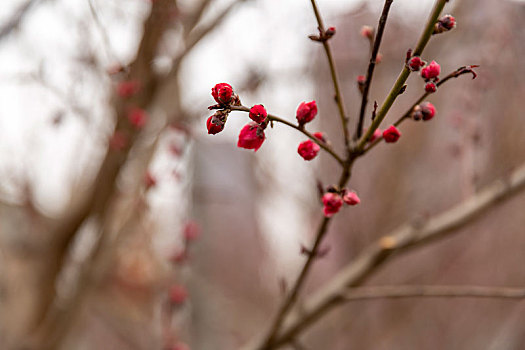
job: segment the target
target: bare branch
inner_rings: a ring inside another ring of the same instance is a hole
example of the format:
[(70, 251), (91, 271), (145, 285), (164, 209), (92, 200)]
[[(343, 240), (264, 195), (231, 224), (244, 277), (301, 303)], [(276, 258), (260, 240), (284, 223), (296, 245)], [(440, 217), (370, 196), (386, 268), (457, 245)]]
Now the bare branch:
[(494, 287), (478, 286), (446, 285), (400, 285), (396, 286), (377, 286), (349, 288), (339, 296), (344, 301), (348, 302), (355, 301), (385, 299), (392, 299), (422, 297), (427, 298), (481, 298), (504, 299), (521, 299), (525, 298), (525, 288)]
[(360, 285), (378, 269), (393, 253), (400, 254), (409, 248), (429, 243), (453, 233), (473, 220), (488, 209), (504, 200), (516, 195), (525, 189), (525, 164), (508, 176), (494, 182), (469, 199), (447, 211), (430, 219), (417, 227), (410, 224), (404, 225), (365, 249), (356, 259), (344, 268), (322, 288), (302, 304), (301, 311), (293, 313), (285, 323), (280, 337), (276, 339), (274, 345), (279, 346), (284, 345), (342, 301), (341, 296), (351, 287)]

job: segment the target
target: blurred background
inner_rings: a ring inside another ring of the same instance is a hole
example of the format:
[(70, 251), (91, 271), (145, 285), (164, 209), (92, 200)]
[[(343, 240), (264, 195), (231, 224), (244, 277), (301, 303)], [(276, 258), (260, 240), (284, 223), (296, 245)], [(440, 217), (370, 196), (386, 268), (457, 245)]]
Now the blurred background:
[[(261, 103), (272, 113), (293, 122), (298, 103), (316, 99), (320, 113), (308, 130), (324, 132), (336, 150), (342, 152), (341, 133), (328, 67), (321, 46), (307, 39), (317, 28), (309, 0), (239, 0), (5, 0), (0, 11), (0, 335), (0, 349), (56, 348), (71, 349), (236, 349), (264, 331), (281, 300), (283, 286), (292, 284), (305, 258), (300, 247), (310, 245), (322, 212), (315, 183), (334, 184), (339, 176), (338, 164), (324, 154), (307, 163), (295, 151), (304, 136), (280, 124), (266, 131), (267, 140), (257, 153), (235, 147), (239, 130), (248, 122), (247, 114), (232, 113), (222, 134), (206, 135), (207, 107), (214, 103), (209, 90), (217, 83), (230, 82), (246, 107)], [(330, 253), (316, 262), (306, 290), (316, 290), (369, 244), (397, 227), (441, 213), (475, 194), (480, 188), (508, 174), (525, 161), (525, 126), (521, 103), (525, 92), (525, 29), (525, 1), (452, 0), (444, 11), (457, 17), (456, 29), (433, 37), (422, 58), (440, 63), (443, 75), (465, 65), (480, 64), (476, 81), (465, 75), (442, 86), (429, 100), (438, 108), (436, 117), (427, 123), (404, 122), (399, 143), (379, 146), (355, 165), (349, 187), (357, 191), (363, 203), (336, 216), (324, 246)], [(336, 310), (300, 337), (306, 349), (525, 349), (524, 304), (515, 301), (452, 299), (403, 300), (354, 302)], [(456, 235), (396, 258), (365, 284), (463, 284), (518, 286), (525, 284), (524, 194), (498, 205)], [(326, 25), (338, 28), (332, 43), (351, 125), (356, 125), (360, 99), (356, 76), (366, 73), (370, 43), (359, 34), (363, 24), (376, 27), (383, 1), (318, 0)], [(397, 0), (393, 2), (369, 99), (382, 103), (403, 65), (407, 49), (414, 46), (434, 1)], [(423, 93), (423, 81), (414, 74), (384, 123), (393, 123)], [(140, 108), (147, 123), (139, 129), (122, 125), (132, 108)]]

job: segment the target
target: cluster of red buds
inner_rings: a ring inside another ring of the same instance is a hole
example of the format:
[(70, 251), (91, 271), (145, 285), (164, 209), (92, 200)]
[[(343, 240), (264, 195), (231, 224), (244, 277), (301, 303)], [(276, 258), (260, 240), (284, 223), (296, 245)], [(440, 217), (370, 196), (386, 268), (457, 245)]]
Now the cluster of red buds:
[(436, 110), (433, 104), (429, 102), (425, 102), (423, 103), (418, 105), (414, 107), (410, 115), (412, 119), (418, 121), (420, 120), (427, 121), (433, 118), (436, 112)]
[(433, 61), (421, 70), (421, 77), (426, 81), (425, 87), (425, 91), (429, 93), (437, 92), (437, 85), (436, 85), (439, 80), (440, 66), (437, 62)]
[(356, 205), (360, 203), (360, 199), (355, 191), (351, 191), (346, 188), (340, 191), (333, 187), (330, 187), (326, 193), (322, 197), (322, 202), (324, 206), (323, 211), (325, 217), (330, 217), (337, 213), (341, 208), (345, 204), (352, 206)]
[(456, 22), (455, 18), (451, 15), (446, 15), (442, 17), (435, 23), (433, 34), (439, 34), (448, 31), (456, 27)]

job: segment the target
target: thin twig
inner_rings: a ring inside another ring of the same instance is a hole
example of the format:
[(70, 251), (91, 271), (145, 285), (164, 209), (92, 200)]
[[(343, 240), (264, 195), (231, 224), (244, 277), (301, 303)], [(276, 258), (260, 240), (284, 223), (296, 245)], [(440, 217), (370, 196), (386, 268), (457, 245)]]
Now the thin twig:
[(350, 288), (341, 293), (340, 297), (344, 302), (367, 300), (408, 298), (420, 297), (445, 298), (482, 298), (505, 299), (521, 299), (525, 298), (525, 288), (494, 287), (461, 285), (398, 285), (396, 286), (377, 286)]
[[(406, 81), (410, 74), (410, 70), (406, 64), (405, 64), (395, 83), (377, 114), (371, 125), (365, 134), (360, 140), (356, 150), (356, 152), (361, 152), (372, 135), (386, 116), (391, 107), (398, 96)], [(448, 0), (436, 0), (433, 10), (421, 35), (417, 45), (413, 53), (414, 56), (419, 56), (423, 51), (431, 36), (434, 29), (434, 26), (439, 16)]]
[(369, 91), (371, 84), (376, 63), (377, 54), (378, 54), (384, 30), (386, 26), (386, 22), (388, 17), (389, 10), (393, 1), (394, 0), (385, 0), (384, 6), (379, 22), (377, 33), (374, 42), (370, 60), (368, 67), (365, 84), (363, 89), (362, 98), (359, 117), (358, 123), (356, 131), (355, 139), (359, 139), (362, 135), (363, 128), (364, 122), (364, 117), (368, 100)]
[[(348, 288), (360, 285), (378, 269), (394, 253), (398, 256), (410, 248), (427, 244), (450, 234), (459, 232), (458, 229), (473, 221), (492, 206), (497, 204), (516, 195), (525, 189), (525, 164), (508, 176), (496, 181), (462, 203), (441, 214), (429, 219), (424, 223), (416, 228), (411, 224), (404, 225), (365, 249), (361, 254), (344, 268), (326, 284), (302, 304), (301, 310), (291, 314), (284, 326), (280, 336), (274, 340), (274, 348), (281, 346), (296, 338), (299, 333), (318, 320), (335, 306), (344, 301), (339, 297), (346, 292)], [(246, 350), (253, 348), (249, 346)]]
[[(330, 47), (329, 40), (323, 40), (322, 43), (329, 65), (332, 81), (334, 86), (335, 94), (335, 100), (338, 108), (342, 126), (343, 130), (345, 146), (347, 151), (349, 151), (349, 139), (348, 122), (348, 118), (346, 114), (344, 106), (344, 102), (341, 90), (339, 84), (336, 71), (335, 62)], [(325, 31), (324, 24), (317, 5), (315, 0), (311, 0), (312, 5), (321, 35), (324, 35)]]
[[(268, 113), (268, 119), (271, 121), (278, 122), (286, 125), (297, 130), (302, 133), (310, 139), (317, 144), (324, 150), (330, 154), (341, 166), (344, 166), (344, 161), (329, 145), (315, 137), (315, 136), (303, 128), (284, 119), (274, 115)], [(233, 111), (239, 111), (248, 112), (251, 110), (244, 106), (230, 106), (229, 109)]]

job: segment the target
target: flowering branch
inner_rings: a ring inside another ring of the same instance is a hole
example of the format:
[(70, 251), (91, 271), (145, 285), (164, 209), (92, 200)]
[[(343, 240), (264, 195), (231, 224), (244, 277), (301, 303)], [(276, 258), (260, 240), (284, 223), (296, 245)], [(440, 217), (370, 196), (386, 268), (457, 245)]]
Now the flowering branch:
[[(476, 65), (470, 65), (461, 67), (454, 71), (450, 73), (444, 78), (437, 83), (436, 86), (439, 87), (449, 80), (453, 78), (457, 78), (463, 74), (472, 73), (474, 80), (477, 76), (473, 69), (480, 66)], [(414, 111), (417, 106), (421, 104), (421, 102), (434, 92), (426, 91), (393, 125), (397, 127), (405, 120), (410, 118)], [(372, 141), (368, 147), (364, 149), (362, 154), (365, 154), (383, 140), (383, 138), (379, 137)]]
[[(276, 122), (284, 124), (288, 126), (297, 130), (302, 133), (327, 152), (342, 166), (344, 165), (344, 160), (325, 142), (316, 137), (305, 129), (305, 128), (290, 122), (277, 116), (268, 113), (267, 117), (270, 122)], [(233, 111), (237, 111), (250, 112), (250, 109), (244, 106), (230, 106), (227, 108)]]
[(442, 285), (399, 285), (397, 286), (377, 286), (350, 288), (340, 294), (340, 298), (345, 302), (366, 300), (391, 299), (421, 297), (460, 298), (482, 298), (521, 299), (525, 298), (525, 288), (491, 287), (480, 286)]
[(332, 81), (334, 86), (335, 94), (335, 100), (338, 107), (339, 112), (344, 136), (344, 140), (347, 151), (349, 150), (349, 142), (348, 119), (344, 107), (344, 102), (342, 94), (340, 89), (336, 71), (335, 64), (331, 50), (328, 40), (335, 32), (335, 28), (330, 28), (332, 32), (331, 34), (327, 35), (322, 18), (319, 11), (315, 0), (311, 0), (312, 5), (318, 24), (320, 35), (320, 40), (317, 40), (322, 43), (329, 65)]
[[(348, 288), (360, 285), (378, 269), (393, 253), (400, 254), (413, 247), (429, 243), (453, 233), (473, 220), (492, 206), (497, 204), (516, 195), (525, 189), (525, 165), (523, 165), (507, 177), (496, 181), (483, 189), (477, 194), (449, 210), (428, 220), (417, 227), (412, 224), (404, 225), (365, 249), (360, 255), (345, 267), (330, 281), (302, 304), (300, 310), (293, 313), (284, 325), (282, 333), (274, 342), (274, 348), (284, 345), (294, 338), (302, 331), (320, 318), (334, 307), (345, 300), (341, 296), (347, 292)], [(253, 349), (248, 347), (244, 350)]]
[[(404, 67), (391, 90), (366, 133), (361, 139), (358, 144), (356, 151), (359, 152), (363, 150), (366, 144), (385, 117), (389, 110), (400, 93), (411, 71), (406, 63)], [(435, 25), (441, 12), (448, 0), (437, 0), (423, 32), (413, 53), (413, 56), (420, 56), (434, 31)]]
[(359, 117), (356, 132), (355, 138), (359, 139), (362, 135), (364, 120), (364, 116), (368, 100), (369, 91), (376, 63), (376, 60), (379, 50), (388, 15), (393, 0), (385, 0), (383, 11), (380, 18), (377, 33), (374, 42), (370, 60), (368, 67), (366, 78), (363, 88), (362, 98)]

